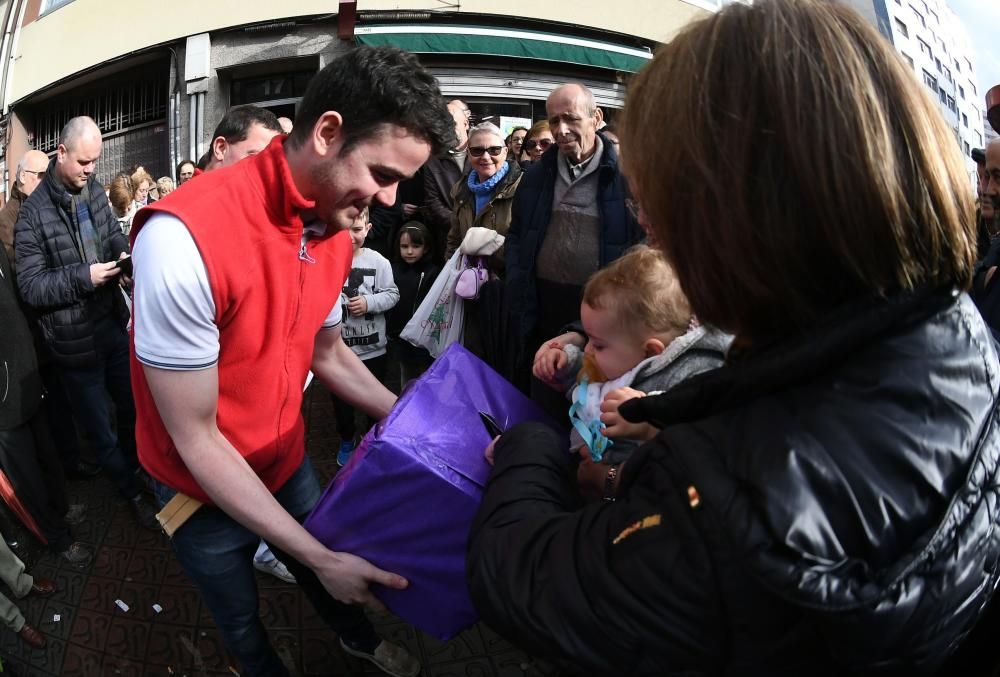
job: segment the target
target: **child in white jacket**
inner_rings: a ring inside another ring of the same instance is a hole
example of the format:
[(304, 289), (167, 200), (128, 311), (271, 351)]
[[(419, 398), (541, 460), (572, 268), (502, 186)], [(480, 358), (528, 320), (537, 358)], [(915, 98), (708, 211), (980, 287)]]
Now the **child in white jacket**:
[[(353, 251), (352, 267), (341, 295), (342, 313), (342, 336), (344, 341), (379, 380), (384, 382), (386, 374), (387, 321), (386, 313), (398, 303), (400, 295), (394, 281), (390, 262), (376, 251), (363, 247), (364, 241), (372, 227), (365, 208), (350, 229)], [(336, 461), (342, 466), (349, 460), (356, 443), (355, 410), (353, 406), (331, 394), (334, 406), (336, 422), (341, 441)], [(368, 428), (375, 422), (368, 419)]]

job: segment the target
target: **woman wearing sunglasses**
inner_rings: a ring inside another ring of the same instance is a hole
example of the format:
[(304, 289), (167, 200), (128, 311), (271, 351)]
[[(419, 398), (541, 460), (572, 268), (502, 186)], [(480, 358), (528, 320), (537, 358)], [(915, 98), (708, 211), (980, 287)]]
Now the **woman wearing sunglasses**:
[[(483, 123), (474, 128), (470, 133), (468, 149), (472, 171), (460, 180), (452, 190), (455, 217), (447, 238), (447, 257), (451, 256), (460, 245), (469, 229), (474, 226), (486, 227), (505, 236), (510, 225), (512, 201), (522, 175), (521, 167), (515, 162), (508, 162), (508, 153), (501, 130), (491, 123)], [(493, 255), (491, 265), (495, 273), (502, 275), (503, 267), (502, 250)]]
[(534, 124), (526, 136), (522, 148), (522, 152), (519, 161), (522, 168), (525, 168), (532, 163), (536, 162), (541, 156), (554, 142), (554, 138), (549, 128), (549, 124), (547, 120), (543, 120)]
[[(508, 152), (501, 130), (491, 123), (483, 123), (472, 129), (469, 135), (468, 152), (472, 170), (456, 184), (452, 192), (454, 216), (447, 240), (447, 253), (449, 257), (457, 250), (472, 227), (488, 228), (506, 237), (511, 221), (513, 198), (521, 180), (522, 171), (518, 163), (512, 159), (508, 163)], [(489, 281), (481, 288), (478, 300), (467, 300), (464, 304), (465, 314), (462, 344), (497, 369), (502, 358), (499, 346), (505, 337), (504, 305), (500, 297), (504, 285), (497, 281), (504, 276), (504, 251), (502, 247), (489, 257)]]

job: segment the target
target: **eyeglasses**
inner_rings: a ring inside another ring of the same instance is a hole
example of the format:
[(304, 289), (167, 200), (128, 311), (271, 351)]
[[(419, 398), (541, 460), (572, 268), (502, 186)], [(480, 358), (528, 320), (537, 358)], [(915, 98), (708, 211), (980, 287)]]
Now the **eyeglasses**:
[(45, 176), (47, 170), (36, 171), (24, 169), (23, 171), (27, 173), (34, 174), (36, 177), (41, 178)]
[(469, 151), (472, 157), (479, 157), (488, 152), (493, 157), (499, 156), (505, 148), (504, 146), (498, 146), (482, 147), (479, 146), (475, 147), (470, 147)]
[(638, 222), (642, 213), (642, 206), (637, 200), (630, 198), (625, 200), (625, 205), (632, 218)]
[(547, 149), (552, 145), (553, 141), (548, 139), (542, 138), (544, 139), (534, 139), (524, 142), (523, 149), (531, 151), (537, 147), (540, 147), (543, 151)]

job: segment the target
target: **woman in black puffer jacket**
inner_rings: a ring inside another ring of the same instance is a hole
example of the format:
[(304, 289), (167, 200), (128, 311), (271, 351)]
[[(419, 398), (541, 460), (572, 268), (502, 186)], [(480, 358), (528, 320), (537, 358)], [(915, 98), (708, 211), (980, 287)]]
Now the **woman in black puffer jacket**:
[(631, 82), (624, 114), (623, 157), (645, 220), (673, 265), (699, 319), (737, 337), (725, 365), (661, 395), (632, 400), (604, 416), (605, 423), (651, 422), (662, 430), (607, 481), (608, 503), (580, 506), (563, 440), (544, 428), (523, 425), (504, 434), (496, 447), (496, 464), (469, 541), (467, 570), (472, 597), (487, 624), (528, 650), (587, 675), (781, 675), (930, 674), (942, 669), (986, 610), (1000, 578), (998, 391), (1000, 364), (988, 330), (966, 294), (974, 269), (976, 236), (968, 181), (951, 131), (901, 59), (861, 17), (843, 6), (818, 0), (764, 0), (749, 7), (737, 3), (685, 30)]

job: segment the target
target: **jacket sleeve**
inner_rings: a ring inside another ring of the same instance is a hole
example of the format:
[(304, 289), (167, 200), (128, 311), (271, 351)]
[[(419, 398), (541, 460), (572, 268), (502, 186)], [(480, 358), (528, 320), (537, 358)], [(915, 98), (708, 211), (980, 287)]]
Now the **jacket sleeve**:
[(454, 252), (458, 249), (461, 244), (461, 238), (459, 221), (456, 214), (456, 218), (453, 218), (447, 236), (445, 259), (449, 259)]
[(49, 268), (41, 233), (41, 225), (36, 223), (37, 213), (23, 208), (15, 227), (15, 251), (18, 287), (24, 303), (38, 310), (70, 305), (79, 301), (93, 293), (94, 288), (90, 275), (90, 266), (82, 262), (56, 268)]
[(370, 313), (384, 313), (390, 310), (398, 303), (400, 296), (399, 291), (394, 281), (391, 265), (384, 257), (379, 256), (375, 261), (377, 273), (376, 282), (377, 287), (372, 294), (364, 295)]
[[(986, 291), (985, 278), (990, 267), (997, 266), (1000, 261), (1000, 238), (998, 238), (991, 243), (986, 255), (982, 261), (976, 266), (973, 285), (973, 291), (980, 294)], [(991, 287), (994, 282), (991, 278)]]
[[(425, 166), (424, 177), (424, 190), (425, 198), (424, 209), (430, 221), (440, 231), (450, 231), (454, 221), (454, 215), (447, 199), (448, 195), (443, 192), (436, 175), (438, 171), (436, 167), (432, 169)], [(451, 186), (446, 186), (443, 191), (450, 192)], [(437, 163), (442, 160), (433, 160)], [(449, 162), (452, 160), (443, 160)]]
[(506, 281), (506, 290), (511, 308), (515, 313), (523, 302), (520, 296), (522, 281), (524, 275), (522, 258), (520, 251), (520, 244), (523, 225), (523, 210), (524, 199), (522, 195), (523, 191), (518, 191), (514, 196), (511, 208), (511, 218), (509, 228), (504, 240), (503, 253)]
[(642, 476), (655, 475), (660, 481), (634, 487), (616, 501), (580, 506), (565, 440), (543, 425), (525, 424), (505, 433), (496, 447), (496, 464), (470, 535), (467, 557), (467, 578), (474, 605), (488, 625), (529, 652), (571, 666), (580, 674), (612, 675), (684, 673), (711, 674), (724, 653), (719, 643), (723, 641), (707, 552), (685, 511), (687, 500), (659, 473), (642, 471)]

